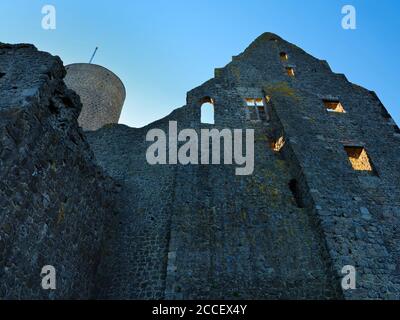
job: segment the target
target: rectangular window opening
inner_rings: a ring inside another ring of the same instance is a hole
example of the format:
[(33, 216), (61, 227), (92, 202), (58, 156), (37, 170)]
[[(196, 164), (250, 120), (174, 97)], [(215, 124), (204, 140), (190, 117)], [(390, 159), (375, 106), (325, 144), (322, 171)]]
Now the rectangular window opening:
[(251, 98), (247, 98), (245, 99), (247, 106), (255, 106), (256, 104), (256, 103), (255, 99)]
[(256, 106), (260, 107), (258, 106), (264, 106), (264, 103), (262, 98), (259, 98), (255, 99), (255, 102)]
[(374, 173), (374, 169), (366, 150), (364, 147), (356, 146), (344, 146), (345, 150), (347, 154), (352, 167), (355, 171), (365, 171), (369, 172)]
[(265, 108), (265, 104), (263, 98), (246, 98), (245, 100), (248, 110), (249, 115), (249, 119), (253, 121), (261, 120), (262, 121), (266, 121), (267, 119)]
[(334, 100), (323, 100), (323, 102), (327, 111), (330, 112), (342, 113), (346, 113), (346, 112), (343, 106), (340, 101)]
[(288, 59), (288, 54), (284, 52), (281, 52), (280, 55), (281, 60), (283, 61), (287, 61)]
[(287, 72), (287, 73), (290, 77), (294, 77), (295, 75), (295, 71), (293, 67), (288, 67), (286, 68)]

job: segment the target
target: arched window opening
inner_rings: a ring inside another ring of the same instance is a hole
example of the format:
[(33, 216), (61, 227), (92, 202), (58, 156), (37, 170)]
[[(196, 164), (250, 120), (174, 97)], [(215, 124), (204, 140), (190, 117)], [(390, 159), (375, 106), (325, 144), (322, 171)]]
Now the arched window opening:
[(208, 97), (205, 97), (201, 99), (201, 123), (206, 124), (215, 124), (214, 107), (214, 101), (212, 98)]

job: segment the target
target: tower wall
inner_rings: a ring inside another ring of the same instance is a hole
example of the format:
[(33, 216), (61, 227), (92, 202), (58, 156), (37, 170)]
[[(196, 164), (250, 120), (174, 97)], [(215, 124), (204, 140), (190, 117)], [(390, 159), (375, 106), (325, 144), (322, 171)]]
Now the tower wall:
[(84, 130), (91, 131), (97, 130), (105, 125), (118, 123), (126, 96), (126, 92), (123, 84), (117, 76), (109, 70), (101, 66), (92, 64), (80, 63), (66, 66), (67, 74), (65, 78), (65, 82), (68, 87), (76, 92), (80, 97), (83, 105), (81, 113), (78, 120), (80, 125)]

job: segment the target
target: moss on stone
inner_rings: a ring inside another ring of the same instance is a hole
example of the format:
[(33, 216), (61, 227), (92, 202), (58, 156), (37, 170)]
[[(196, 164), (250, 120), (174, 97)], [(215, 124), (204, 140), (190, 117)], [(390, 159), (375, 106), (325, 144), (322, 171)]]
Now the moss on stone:
[(292, 87), (286, 82), (278, 82), (264, 86), (264, 91), (270, 95), (273, 100), (274, 96), (279, 96), (288, 97), (296, 101), (300, 101), (301, 99), (296, 90)]

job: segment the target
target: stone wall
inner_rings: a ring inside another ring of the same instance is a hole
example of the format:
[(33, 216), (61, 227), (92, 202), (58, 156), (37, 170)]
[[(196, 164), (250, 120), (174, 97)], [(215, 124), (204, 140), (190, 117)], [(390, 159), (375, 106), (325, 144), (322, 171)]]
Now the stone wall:
[(106, 238), (106, 246), (96, 282), (97, 288), (95, 297), (103, 299), (160, 299), (164, 297), (167, 258), (171, 218), (171, 203), (173, 191), (173, 168), (168, 166), (162, 167), (150, 167), (145, 161), (145, 130), (130, 129), (124, 126), (108, 126), (94, 133), (86, 133), (97, 158), (98, 162), (119, 185), (121, 190), (117, 196), (116, 210), (117, 214), (113, 222), (107, 227)]
[[(12, 45), (0, 44), (0, 137), (0, 299), (86, 299), (92, 296), (94, 288), (94, 278), (102, 251), (103, 231), (108, 216), (113, 214), (114, 184), (95, 163), (92, 152), (77, 122), (81, 104), (77, 95), (66, 88), (62, 80), (66, 73), (60, 59), (39, 51), (31, 45)], [(53, 265), (56, 270), (57, 290), (45, 291), (41, 285), (41, 271), (45, 265)]]
[[(163, 119), (139, 129), (113, 124), (83, 135), (75, 122), (80, 110), (78, 98), (61, 83), (65, 72), (59, 59), (38, 52), (31, 46), (0, 46), (0, 127), (1, 133), (0, 228), (0, 297), (48, 297), (48, 293), (38, 289), (40, 266), (53, 263), (61, 273), (60, 290), (53, 293), (50, 298), (168, 299), (400, 299), (399, 255), (400, 165), (398, 158), (400, 131), (375, 93), (350, 83), (344, 75), (333, 73), (326, 61), (317, 59), (273, 34), (266, 32), (224, 68), (215, 69), (215, 77), (187, 94), (187, 104)], [(168, 132), (168, 121), (178, 121), (178, 129), (193, 128), (199, 133), (202, 128), (255, 129), (255, 170), (251, 176), (235, 176), (235, 165), (148, 165), (145, 152), (151, 143), (145, 141), (148, 131), (155, 128)], [(357, 272), (357, 290), (347, 291), (341, 289), (342, 267), (353, 265)], [(367, 155), (374, 170), (364, 170), (365, 166), (353, 167), (345, 147), (357, 148)], [(215, 111), (215, 125), (200, 124), (201, 104), (212, 100)], [(346, 112), (327, 110), (324, 101), (339, 102)], [(115, 184), (111, 183), (96, 166), (86, 139), (95, 155), (96, 161)], [(265, 107), (247, 105), (249, 99), (262, 99)], [(26, 64), (32, 72), (26, 74)], [(287, 72), (292, 67), (294, 77)]]
[[(332, 73), (327, 62), (315, 58), (273, 34), (267, 33), (261, 36), (243, 53), (235, 57), (226, 67), (217, 69), (214, 78), (188, 93), (187, 104), (167, 117), (140, 130), (119, 126), (110, 126), (90, 135), (89, 140), (100, 163), (108, 173), (120, 182), (126, 195), (119, 200), (128, 204), (121, 209), (121, 227), (125, 249), (120, 248), (119, 231), (113, 235), (119, 248), (127, 253), (129, 260), (118, 249), (108, 257), (111, 266), (116, 260), (131, 271), (118, 274), (118, 286), (109, 297), (188, 299), (263, 299), (344, 298), (348, 299), (399, 298), (398, 236), (395, 231), (398, 225), (399, 201), (399, 130), (375, 94), (348, 82), (344, 75)], [(199, 129), (211, 126), (200, 124), (201, 103), (213, 99), (215, 110), (215, 128), (254, 128), (256, 133), (256, 164), (254, 174), (248, 177), (236, 177), (232, 166), (148, 166), (145, 157), (146, 148), (145, 135), (152, 128), (166, 129), (169, 121), (178, 121), (179, 127)], [(354, 171), (345, 151), (344, 146), (360, 146), (366, 150), (376, 172)], [(357, 291), (345, 291), (341, 289), (342, 267), (353, 264), (357, 271)], [(246, 98), (263, 98), (265, 105), (265, 120), (259, 120), (257, 111), (246, 106)], [(326, 110), (323, 100), (340, 101), (347, 113), (336, 113)], [(283, 147), (278, 151), (270, 148), (280, 137)], [(294, 77), (289, 76), (286, 68), (294, 68)]]

